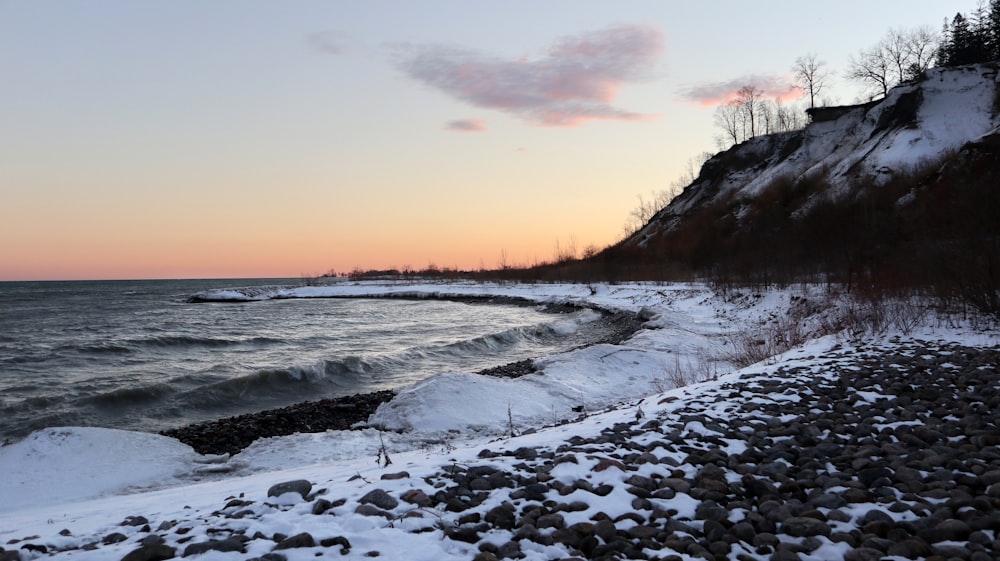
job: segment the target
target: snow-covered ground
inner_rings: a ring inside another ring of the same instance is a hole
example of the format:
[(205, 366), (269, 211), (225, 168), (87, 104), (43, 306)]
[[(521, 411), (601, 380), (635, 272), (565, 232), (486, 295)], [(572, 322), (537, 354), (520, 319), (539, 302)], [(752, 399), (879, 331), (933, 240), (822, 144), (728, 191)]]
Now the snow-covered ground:
[[(20, 442), (0, 447), (0, 549), (0, 559), (36, 558), (121, 559), (134, 550), (172, 549), (179, 558), (188, 546), (233, 535), (268, 537), (241, 542), (244, 552), (209, 549), (195, 559), (232, 560), (264, 556), (280, 541), (274, 537), (308, 534), (326, 543), (275, 551), (291, 561), (323, 557), (405, 559), (473, 559), (482, 547), (450, 535), (462, 515), (418, 502), (401, 503), (395, 498), (418, 491), (429, 496), (440, 487), (442, 466), (469, 466), (490, 461), (500, 469), (515, 470), (519, 459), (505, 456), (484, 461), (482, 450), (556, 449), (564, 442), (594, 437), (607, 428), (643, 417), (675, 421), (676, 411), (749, 375), (776, 376), (789, 365), (807, 369), (828, 361), (832, 351), (847, 355), (854, 344), (841, 335), (826, 335), (747, 370), (734, 369), (732, 335), (786, 321), (788, 308), (803, 298), (822, 303), (831, 301), (819, 289), (806, 287), (723, 298), (700, 284), (542, 285), (455, 283), (338, 283), (329, 286), (218, 293), (221, 298), (325, 297), (388, 294), (452, 296), (512, 296), (544, 303), (573, 303), (644, 313), (646, 327), (623, 344), (593, 346), (536, 360), (539, 372), (514, 379), (497, 379), (461, 372), (443, 373), (401, 391), (394, 400), (382, 406), (363, 430), (305, 434), (261, 440), (233, 458), (204, 457), (172, 439), (148, 434), (93, 428), (55, 428), (37, 432)], [(922, 339), (984, 348), (998, 345), (997, 334), (929, 321), (904, 336), (894, 332), (867, 338), (866, 345)], [(583, 523), (598, 510), (611, 514), (635, 510), (634, 497), (618, 488), (578, 511), (565, 513), (565, 524)], [(560, 480), (591, 479), (595, 483), (621, 472), (600, 469), (600, 456), (579, 456), (579, 463), (560, 464), (548, 475)], [(526, 559), (556, 559), (570, 556), (567, 547), (521, 541)], [(295, 480), (310, 481), (309, 501), (293, 491), (268, 498), (272, 485)], [(376, 488), (386, 492), (395, 504), (358, 510), (354, 507)], [(696, 506), (680, 492), (674, 501), (656, 499), (678, 519)], [(802, 559), (843, 558), (845, 547), (832, 543), (820, 545)], [(498, 488), (481, 504), (481, 511), (512, 500), (510, 488)], [(715, 432), (702, 421), (684, 422), (686, 432), (711, 437)], [(816, 327), (828, 309), (798, 320), (806, 333)], [(337, 500), (326, 514), (315, 514), (319, 499)], [(498, 547), (511, 538), (509, 533), (491, 534)], [(737, 452), (742, 442), (725, 441), (730, 453)], [(676, 471), (690, 471), (681, 454)], [(350, 548), (332, 540), (333, 536), (347, 538)], [(731, 407), (744, 398), (729, 396)], [(559, 500), (572, 501), (579, 490)], [(727, 409), (716, 401), (717, 415)], [(697, 382), (676, 389), (678, 382)]]

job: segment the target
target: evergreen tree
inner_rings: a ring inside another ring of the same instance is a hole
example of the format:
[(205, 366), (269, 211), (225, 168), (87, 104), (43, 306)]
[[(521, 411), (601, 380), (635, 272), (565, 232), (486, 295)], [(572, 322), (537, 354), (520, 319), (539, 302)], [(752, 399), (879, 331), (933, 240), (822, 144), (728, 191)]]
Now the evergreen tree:
[(986, 22), (987, 26), (987, 33), (989, 40), (988, 49), (991, 60), (1000, 60), (1000, 0), (991, 0)]
[(981, 61), (979, 37), (969, 20), (962, 13), (957, 13), (951, 23), (951, 35), (947, 56), (947, 66), (957, 66), (971, 64)]

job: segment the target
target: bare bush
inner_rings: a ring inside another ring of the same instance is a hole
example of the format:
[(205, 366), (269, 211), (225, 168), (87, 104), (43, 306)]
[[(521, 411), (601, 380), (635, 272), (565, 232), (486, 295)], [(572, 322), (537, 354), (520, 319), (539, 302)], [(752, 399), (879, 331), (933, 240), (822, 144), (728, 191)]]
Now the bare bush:
[(719, 374), (717, 364), (701, 356), (694, 359), (688, 358), (682, 360), (680, 356), (675, 354), (671, 365), (665, 365), (663, 382), (654, 381), (657, 390), (661, 392), (693, 384), (717, 379)]

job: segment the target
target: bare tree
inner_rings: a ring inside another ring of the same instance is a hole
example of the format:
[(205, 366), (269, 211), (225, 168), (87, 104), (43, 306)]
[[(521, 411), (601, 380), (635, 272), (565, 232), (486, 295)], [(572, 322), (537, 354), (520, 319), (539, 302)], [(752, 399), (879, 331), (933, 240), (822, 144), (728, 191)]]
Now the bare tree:
[(892, 74), (892, 61), (880, 44), (870, 48), (862, 50), (857, 56), (853, 55), (849, 58), (848, 67), (848, 78), (861, 83), (867, 89), (875, 92), (872, 97), (879, 94), (883, 96), (887, 95), (889, 89), (897, 83)]
[(863, 50), (856, 56), (851, 56), (849, 62), (848, 77), (865, 85), (868, 89), (885, 96), (889, 89), (903, 81), (915, 78), (932, 65), (940, 44), (940, 36), (927, 25), (913, 29), (907, 30), (890, 29), (885, 38), (874, 46)]
[(734, 145), (739, 143), (744, 140), (742, 128), (742, 107), (735, 102), (731, 102), (717, 107), (714, 116), (715, 124), (722, 129), (727, 140), (731, 140)]
[(933, 66), (941, 43), (941, 35), (929, 26), (922, 26), (905, 32), (905, 46), (907, 54), (907, 64), (902, 79), (914, 79), (929, 68)]
[(799, 108), (786, 106), (780, 99), (775, 99), (774, 105), (775, 109), (776, 130), (779, 132), (786, 132), (796, 130), (803, 128), (805, 124), (802, 115), (804, 114)]
[(810, 104), (810, 108), (814, 108), (816, 99), (824, 88), (828, 80), (831, 76), (831, 72), (825, 70), (826, 62), (818, 60), (816, 54), (810, 53), (796, 59), (792, 69), (796, 85), (802, 88), (809, 96)]
[(752, 138), (756, 136), (756, 120), (760, 115), (763, 98), (763, 91), (753, 85), (749, 84), (740, 88), (737, 92), (737, 101), (742, 108), (744, 115), (749, 121), (749, 137)]

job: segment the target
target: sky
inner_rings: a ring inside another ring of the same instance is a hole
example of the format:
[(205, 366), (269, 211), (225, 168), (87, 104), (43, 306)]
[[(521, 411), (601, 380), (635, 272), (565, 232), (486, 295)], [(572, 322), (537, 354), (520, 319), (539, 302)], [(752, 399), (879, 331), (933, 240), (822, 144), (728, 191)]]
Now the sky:
[(632, 208), (689, 172), (694, 158), (719, 149), (713, 108), (729, 92), (750, 81), (790, 104), (791, 67), (797, 57), (813, 53), (835, 74), (822, 97), (829, 103), (853, 103), (862, 89), (843, 77), (850, 56), (878, 42), (890, 28), (940, 27), (946, 17), (971, 11), (976, 1), (906, 0), (816, 2), (721, 0), (702, 2), (631, 0), (458, 1), (236, 0), (0, 0), (0, 280), (297, 277), (361, 269), (446, 267), (464, 269), (541, 263), (568, 251), (603, 247), (620, 239)]

